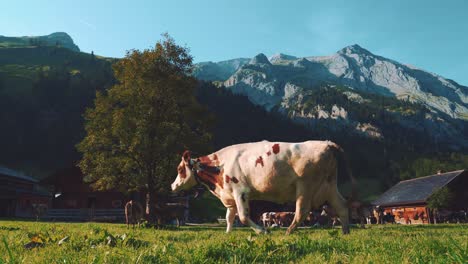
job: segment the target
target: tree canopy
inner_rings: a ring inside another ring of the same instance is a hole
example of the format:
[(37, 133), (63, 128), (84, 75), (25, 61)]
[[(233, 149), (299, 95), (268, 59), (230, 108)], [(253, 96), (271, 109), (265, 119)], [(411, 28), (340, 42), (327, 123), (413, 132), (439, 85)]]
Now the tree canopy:
[(195, 97), (196, 80), (189, 75), (192, 67), (192, 59), (187, 48), (178, 46), (172, 38), (165, 33), (164, 39), (156, 43), (154, 48), (141, 51), (136, 50), (128, 51), (126, 57), (116, 63), (113, 68), (117, 84), (105, 92), (97, 94), (94, 107), (85, 112), (85, 124), (86, 136), (77, 146), (83, 157), (78, 164), (85, 176), (85, 180), (92, 183), (93, 187), (99, 190), (116, 189), (127, 192), (137, 190), (147, 190), (153, 198), (155, 193), (162, 194), (168, 193), (170, 182), (176, 174), (176, 165), (180, 160), (180, 154), (185, 149), (200, 151), (206, 151), (211, 136), (206, 132), (210, 117)]
[(449, 206), (453, 199), (454, 195), (447, 186), (440, 188), (435, 192), (430, 197), (427, 202), (427, 206), (431, 209), (440, 209)]

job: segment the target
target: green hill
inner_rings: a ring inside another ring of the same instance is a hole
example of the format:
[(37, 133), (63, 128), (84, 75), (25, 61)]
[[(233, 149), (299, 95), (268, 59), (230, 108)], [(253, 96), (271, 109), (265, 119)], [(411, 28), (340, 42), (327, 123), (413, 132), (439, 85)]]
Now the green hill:
[(22, 38), (0, 37), (0, 123), (3, 127), (0, 131), (0, 145), (3, 149), (0, 153), (0, 164), (22, 170), (27, 173), (38, 175), (44, 175), (51, 171), (64, 166), (69, 166), (79, 157), (74, 147), (84, 135), (82, 115), (86, 107), (92, 104), (96, 91), (105, 89), (113, 83), (113, 75), (111, 65), (115, 59), (106, 58), (86, 53), (75, 51), (69, 48), (49, 43), (33, 46)]
[(113, 60), (85, 53), (72, 51), (65, 48), (44, 46), (42, 47), (27, 47), (5, 48), (0, 48), (0, 74), (2, 82), (3, 92), (11, 93), (26, 92), (30, 89), (37, 78), (40, 71), (44, 73), (56, 69), (62, 69), (67, 71), (71, 74), (77, 76), (81, 76), (85, 78), (93, 78), (101, 71), (105, 71), (112, 76), (110, 65)]

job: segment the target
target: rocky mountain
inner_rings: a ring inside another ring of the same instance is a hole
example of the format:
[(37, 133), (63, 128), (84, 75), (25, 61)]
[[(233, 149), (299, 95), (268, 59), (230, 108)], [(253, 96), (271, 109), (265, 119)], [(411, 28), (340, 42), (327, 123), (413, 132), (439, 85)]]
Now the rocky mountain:
[[(216, 75), (219, 81), (223, 81), (225, 87), (236, 93), (245, 95), (255, 104), (262, 106), (269, 111), (275, 109), (287, 115), (294, 120), (311, 125), (318, 123), (325, 124), (332, 128), (343, 127), (352, 128), (355, 132), (378, 138), (385, 137), (380, 126), (367, 117), (352, 112), (362, 108), (373, 109), (374, 113), (383, 110), (401, 126), (421, 131), (434, 137), (434, 141), (448, 143), (454, 147), (458, 145), (468, 146), (467, 130), (468, 112), (468, 88), (441, 76), (373, 54), (358, 45), (353, 45), (344, 48), (329, 56), (297, 58), (289, 55), (279, 54), (268, 58), (263, 54), (259, 54), (244, 64), (238, 64), (225, 71), (223, 75)], [(329, 89), (339, 91), (334, 96), (344, 96), (348, 99), (338, 102), (329, 101), (326, 103), (316, 97), (324, 89), (329, 91), (324, 93), (330, 95)], [(199, 70), (194, 72), (195, 76), (210, 76), (210, 69), (197, 66)], [(219, 68), (227, 62), (212, 63)], [(310, 100), (316, 104), (310, 105)]]
[(213, 62), (204, 62), (196, 64), (193, 70), (193, 73), (198, 79), (208, 81), (225, 80), (237, 71), (240, 67), (244, 65), (250, 61), (250, 59), (244, 58), (234, 59), (215, 63)]
[(11, 48), (16, 47), (39, 46), (58, 46), (69, 49), (73, 51), (79, 52), (80, 51), (79, 47), (75, 44), (73, 40), (67, 33), (63, 32), (56, 32), (49, 35), (43, 36), (32, 36), (14, 37), (0, 36), (0, 48), (4, 47)]

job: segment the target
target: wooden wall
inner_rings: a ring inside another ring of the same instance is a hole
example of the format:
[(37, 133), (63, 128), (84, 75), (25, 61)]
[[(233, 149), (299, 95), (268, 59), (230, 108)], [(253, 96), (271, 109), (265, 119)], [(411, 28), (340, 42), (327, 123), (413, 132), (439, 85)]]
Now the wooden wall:
[(384, 209), (384, 215), (389, 213), (393, 214), (395, 218), (395, 222), (401, 224), (429, 224), (429, 209), (423, 205), (417, 206), (394, 207), (388, 207)]

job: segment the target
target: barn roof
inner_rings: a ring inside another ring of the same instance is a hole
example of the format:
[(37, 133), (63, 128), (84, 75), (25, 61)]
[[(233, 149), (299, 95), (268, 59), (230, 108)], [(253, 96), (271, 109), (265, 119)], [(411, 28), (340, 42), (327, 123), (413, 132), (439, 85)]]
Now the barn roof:
[(387, 206), (393, 205), (400, 205), (421, 203), (425, 203), (430, 196), (438, 189), (445, 186), (457, 177), (465, 172), (465, 169), (456, 171), (422, 177), (403, 181), (400, 182), (388, 190), (371, 204)]
[(33, 177), (27, 176), (21, 173), (5, 167), (0, 166), (0, 175), (4, 175), (8, 177), (16, 178), (27, 181), (35, 183), (38, 183), (39, 181)]

